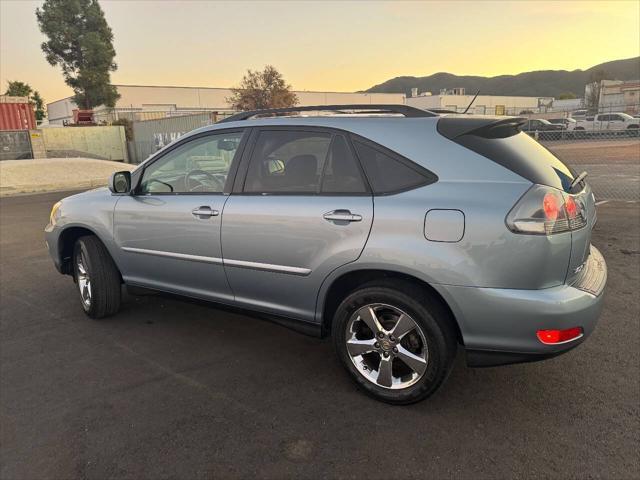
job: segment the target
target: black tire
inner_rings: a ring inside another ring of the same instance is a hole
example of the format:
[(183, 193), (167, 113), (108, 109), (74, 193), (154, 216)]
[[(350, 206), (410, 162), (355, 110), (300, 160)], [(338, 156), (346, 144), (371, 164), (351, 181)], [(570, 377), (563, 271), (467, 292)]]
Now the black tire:
[[(95, 319), (103, 318), (115, 314), (119, 309), (121, 301), (121, 279), (120, 274), (107, 249), (96, 236), (83, 236), (76, 241), (74, 248), (73, 260), (74, 278), (78, 286), (78, 291), (83, 309), (88, 316)], [(83, 295), (80, 286), (81, 266), (84, 268), (90, 280), (90, 293), (88, 303)]]
[[(452, 317), (447, 308), (424, 289), (407, 281), (391, 279), (369, 282), (348, 295), (337, 308), (332, 325), (332, 335), (336, 352), (344, 366), (356, 382), (366, 393), (379, 400), (392, 404), (402, 405), (409, 404), (425, 399), (435, 393), (449, 375), (456, 355), (457, 339)], [(391, 389), (380, 386), (365, 377), (355, 366), (347, 349), (347, 330), (350, 319), (358, 309), (369, 304), (384, 304), (393, 306), (408, 314), (422, 331), (428, 347), (428, 359), (426, 369), (420, 378), (413, 384), (405, 388)]]

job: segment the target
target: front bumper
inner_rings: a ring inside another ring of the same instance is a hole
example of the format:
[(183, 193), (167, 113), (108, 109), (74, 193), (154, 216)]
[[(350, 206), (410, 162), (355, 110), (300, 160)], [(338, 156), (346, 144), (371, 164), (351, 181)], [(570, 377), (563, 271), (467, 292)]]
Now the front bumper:
[[(582, 270), (570, 284), (539, 290), (528, 290), (448, 286), (441, 285), (435, 286), (449, 304), (458, 322), (467, 352), (467, 363), (471, 366), (488, 366), (540, 360), (561, 354), (580, 344), (592, 333), (602, 310), (603, 294), (607, 277), (607, 268), (603, 257), (595, 247), (591, 246), (591, 252)], [(561, 344), (549, 345), (541, 343), (536, 336), (537, 330), (550, 329), (565, 329), (574, 327), (582, 327), (584, 335), (576, 340)]]
[(59, 233), (54, 225), (50, 223), (44, 228), (45, 236), (45, 242), (50, 256), (53, 261), (55, 268), (61, 273), (66, 273), (63, 268), (62, 261), (59, 249)]

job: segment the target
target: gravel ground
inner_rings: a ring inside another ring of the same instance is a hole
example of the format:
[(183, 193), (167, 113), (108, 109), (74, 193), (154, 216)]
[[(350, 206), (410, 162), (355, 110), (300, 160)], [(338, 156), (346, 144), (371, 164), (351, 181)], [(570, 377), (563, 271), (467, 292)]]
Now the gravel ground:
[(563, 160), (574, 165), (599, 163), (604, 161), (608, 164), (629, 164), (636, 165), (640, 164), (640, 140), (581, 140), (579, 141), (547, 142), (543, 142), (547, 147)]
[(46, 159), (16, 160), (0, 161), (0, 196), (37, 192), (57, 191), (105, 186), (111, 173), (122, 170), (133, 170), (135, 165), (109, 161), (84, 158), (50, 158)]
[(640, 141), (634, 140), (594, 141), (585, 140), (560, 143), (552, 142), (546, 144), (558, 157), (571, 166), (578, 172), (587, 171), (589, 175), (587, 179), (593, 189), (598, 201), (622, 200), (629, 201), (640, 201)]

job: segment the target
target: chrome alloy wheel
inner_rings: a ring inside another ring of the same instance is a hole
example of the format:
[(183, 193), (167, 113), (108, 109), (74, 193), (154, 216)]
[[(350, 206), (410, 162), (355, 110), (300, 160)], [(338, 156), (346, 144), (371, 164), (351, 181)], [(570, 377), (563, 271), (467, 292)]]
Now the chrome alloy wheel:
[(347, 324), (346, 345), (351, 361), (362, 376), (379, 387), (390, 389), (399, 389), (406, 388), (416, 383), (425, 373), (428, 362), (428, 349), (426, 339), (420, 327), (411, 316), (396, 307), (385, 304), (370, 304), (360, 308), (352, 315)]
[(79, 252), (76, 259), (77, 273), (77, 282), (83, 304), (88, 309), (91, 305), (92, 294), (91, 287), (91, 281), (87, 266), (86, 259), (83, 252)]

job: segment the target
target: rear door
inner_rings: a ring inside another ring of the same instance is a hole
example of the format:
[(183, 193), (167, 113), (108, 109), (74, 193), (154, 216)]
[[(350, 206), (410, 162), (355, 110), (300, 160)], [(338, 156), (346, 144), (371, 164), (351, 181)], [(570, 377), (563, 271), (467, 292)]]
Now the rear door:
[(331, 271), (358, 258), (365, 245), (373, 220), (373, 199), (349, 141), (343, 134), (324, 129), (306, 127), (300, 128), (262, 128), (254, 131), (233, 193), (225, 205), (223, 217), (222, 242), (225, 270), (237, 304), (261, 310), (313, 321), (317, 294), (323, 281)]
[(227, 302), (234, 300), (224, 272), (220, 239), (220, 228), (223, 208), (232, 184), (234, 168), (242, 148), (244, 132), (240, 129), (221, 132), (216, 131), (192, 137), (181, 142), (145, 167), (140, 183), (133, 195), (121, 197), (116, 205), (114, 215), (114, 236), (124, 260), (121, 264), (123, 277), (129, 283), (211, 300)]

